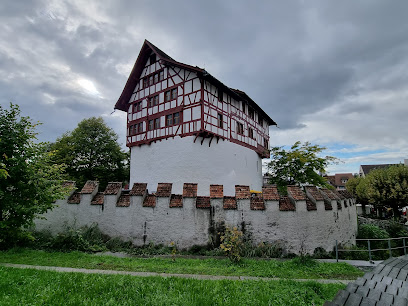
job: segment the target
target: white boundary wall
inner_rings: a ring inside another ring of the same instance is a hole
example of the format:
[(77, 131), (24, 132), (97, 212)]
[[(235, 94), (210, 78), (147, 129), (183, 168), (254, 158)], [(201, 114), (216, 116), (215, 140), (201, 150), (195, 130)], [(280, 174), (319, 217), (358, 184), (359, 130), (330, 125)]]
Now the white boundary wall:
[[(326, 210), (323, 201), (316, 201), (316, 210), (308, 211), (306, 207), (306, 201), (295, 201), (296, 211), (279, 211), (279, 201), (273, 200), (264, 201), (265, 210), (252, 210), (250, 206), (251, 199), (236, 199), (237, 209), (223, 209), (223, 198), (211, 198), (209, 208), (196, 208), (196, 198), (182, 198), (183, 207), (169, 207), (170, 197), (155, 197), (155, 207), (144, 207), (143, 203), (146, 196), (130, 196), (129, 206), (123, 207), (117, 205), (120, 193), (113, 195), (105, 195), (103, 205), (92, 205), (91, 201), (94, 194), (81, 194), (81, 200), (79, 204), (68, 204), (66, 200), (57, 201), (57, 207), (43, 215), (46, 219), (36, 219), (36, 230), (48, 230), (53, 234), (65, 231), (69, 228), (77, 228), (97, 224), (102, 232), (112, 237), (117, 237), (130, 241), (139, 246), (151, 243), (169, 245), (172, 241), (180, 248), (189, 248), (195, 245), (206, 245), (215, 231), (223, 224), (240, 228), (245, 225), (245, 230), (251, 233), (253, 243), (269, 242), (273, 243), (279, 241), (288, 252), (298, 253), (311, 253), (319, 247), (332, 252), (336, 240), (343, 244), (348, 243), (355, 244), (357, 229), (357, 218), (355, 202), (351, 199), (341, 200), (331, 200), (332, 210)], [(338, 209), (337, 202), (340, 201), (342, 209)]]

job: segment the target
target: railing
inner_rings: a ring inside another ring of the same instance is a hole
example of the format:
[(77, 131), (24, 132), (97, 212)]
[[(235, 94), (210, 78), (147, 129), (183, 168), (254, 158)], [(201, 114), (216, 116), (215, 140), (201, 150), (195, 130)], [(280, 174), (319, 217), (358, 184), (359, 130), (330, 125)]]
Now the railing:
[[(395, 250), (399, 250), (403, 249), (404, 255), (408, 254), (407, 253), (407, 248), (406, 239), (408, 239), (408, 237), (400, 237), (396, 238), (374, 239), (356, 239), (356, 242), (361, 241), (367, 241), (367, 249), (340, 249), (338, 243), (337, 239), (336, 242), (335, 249), (336, 259), (337, 263), (339, 259), (339, 252), (368, 252), (369, 256), (369, 260), (371, 263), (372, 259), (372, 253), (378, 251), (387, 251), (387, 249), (389, 253), (389, 257), (392, 257), (392, 251)], [(372, 248), (372, 242), (374, 241), (388, 241), (388, 247), (386, 248)], [(402, 240), (402, 246), (396, 246), (392, 247), (391, 242), (392, 241), (396, 241), (398, 240)]]

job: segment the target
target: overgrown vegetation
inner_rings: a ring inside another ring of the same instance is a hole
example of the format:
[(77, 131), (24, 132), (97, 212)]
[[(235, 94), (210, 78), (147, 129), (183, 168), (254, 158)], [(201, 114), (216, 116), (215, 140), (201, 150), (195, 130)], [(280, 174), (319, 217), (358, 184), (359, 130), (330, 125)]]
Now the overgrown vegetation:
[(10, 247), (22, 240), (32, 238), (26, 228), (33, 223), (34, 218), (50, 209), (55, 201), (65, 196), (65, 190), (62, 184), (63, 165), (53, 165), (50, 161), (54, 152), (47, 152), (47, 143), (37, 143), (35, 129), (39, 123), (33, 123), (29, 117), (21, 116), (20, 107), (11, 103), (8, 110), (0, 106), (0, 188), (0, 249)]
[(174, 262), (169, 254), (166, 258), (150, 256), (146, 258), (136, 257), (131, 257), (121, 258), (105, 255), (97, 255), (80, 252), (49, 252), (37, 250), (23, 249), (12, 249), (12, 250), (0, 252), (0, 262), (50, 266), (96, 269), (166, 273), (189, 274), (219, 275), (251, 276), (272, 278), (305, 279), (354, 279), (363, 274), (360, 270), (350, 265), (343, 263), (325, 263), (310, 259), (302, 263), (301, 259), (279, 260), (260, 260), (243, 258), (239, 264), (232, 263), (228, 258), (223, 259), (211, 257), (198, 259), (194, 258), (184, 258), (178, 257)]
[[(391, 222), (389, 227), (386, 230), (372, 224), (365, 224), (359, 225), (357, 239), (377, 239), (379, 240), (370, 240), (371, 258), (374, 260), (383, 260), (389, 257), (388, 240), (380, 240), (383, 239), (403, 237), (408, 237), (408, 231), (400, 224), (396, 222)], [(369, 260), (368, 244), (367, 240), (363, 240), (361, 241), (357, 241), (357, 246), (347, 247), (344, 248), (351, 251), (340, 252), (339, 257), (343, 259), (350, 259)], [(391, 240), (391, 248), (401, 247), (398, 249), (392, 250), (392, 256), (401, 256), (405, 254), (403, 248), (404, 244), (402, 238), (397, 240)]]
[(146, 305), (299, 305), (321, 305), (327, 300), (331, 300), (339, 290), (345, 288), (344, 284), (322, 284), (314, 282), (274, 281), (259, 281), (201, 280), (174, 278), (149, 277), (145, 278), (119, 275), (108, 275), (69, 273), (63, 273), (25, 269), (17, 269), (0, 267), (0, 299), (4, 305), (131, 305), (135, 304)]

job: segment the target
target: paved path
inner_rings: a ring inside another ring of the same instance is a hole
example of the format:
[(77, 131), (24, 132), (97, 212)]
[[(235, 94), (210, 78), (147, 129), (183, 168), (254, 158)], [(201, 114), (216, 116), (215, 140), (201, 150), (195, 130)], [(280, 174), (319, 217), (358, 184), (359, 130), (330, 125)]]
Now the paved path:
[(50, 271), (65, 272), (73, 272), (89, 274), (96, 274), (119, 275), (127, 275), (143, 277), (159, 276), (160, 277), (171, 277), (186, 278), (204, 280), (221, 280), (225, 279), (230, 280), (261, 280), (265, 281), (276, 280), (288, 280), (304, 282), (307, 281), (315, 281), (321, 283), (338, 283), (347, 284), (355, 280), (343, 280), (321, 279), (294, 279), (272, 278), (261, 277), (241, 276), (233, 276), (211, 275), (187, 274), (160, 273), (152, 272), (139, 272), (125, 271), (109, 270), (91, 269), (73, 268), (65, 267), (43, 266), (32, 265), (18, 264), (0, 263), (0, 266), (28, 269), (46, 270)]

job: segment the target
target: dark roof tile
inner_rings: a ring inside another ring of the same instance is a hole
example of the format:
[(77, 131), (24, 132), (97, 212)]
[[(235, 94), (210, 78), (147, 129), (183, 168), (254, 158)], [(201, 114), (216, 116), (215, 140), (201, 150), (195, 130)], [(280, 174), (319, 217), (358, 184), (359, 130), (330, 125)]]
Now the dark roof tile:
[(283, 196), (282, 196), (279, 201), (279, 210), (282, 211), (296, 211), (296, 208), (294, 204), (290, 201), (289, 197)]
[(172, 208), (179, 207), (183, 207), (183, 199), (182, 195), (180, 195), (172, 194), (170, 199), (170, 203), (169, 207)]
[(134, 183), (132, 189), (131, 189), (129, 194), (133, 196), (143, 196), (145, 194), (147, 187), (147, 183)]
[(156, 195), (158, 197), (169, 197), (171, 196), (172, 184), (173, 183), (158, 183), (158, 185)]
[(223, 208), (226, 210), (233, 209), (237, 209), (237, 205), (236, 198), (232, 196), (224, 196), (223, 201)]
[(251, 197), (250, 202), (250, 209), (253, 210), (265, 210), (265, 204), (262, 197), (253, 196), (255, 197)]
[(279, 201), (280, 196), (279, 195), (278, 190), (276, 186), (266, 186), (262, 188), (263, 199), (266, 201), (270, 200), (273, 201)]
[(104, 203), (104, 194), (103, 192), (100, 192), (96, 193), (91, 202), (91, 205), (103, 205)]
[(197, 183), (184, 183), (183, 188), (183, 197), (186, 197), (193, 198), (197, 197)]
[(200, 196), (198, 196), (196, 202), (196, 208), (211, 208), (210, 199), (210, 197)]
[(94, 191), (98, 186), (98, 182), (96, 181), (94, 181), (88, 180), (83, 187), (81, 191), (81, 194), (92, 194)]
[(146, 196), (143, 203), (143, 207), (155, 207), (156, 205), (156, 196), (152, 194), (150, 194)]
[(122, 183), (120, 182), (109, 182), (104, 192), (105, 195), (116, 195), (118, 194), (122, 187)]

